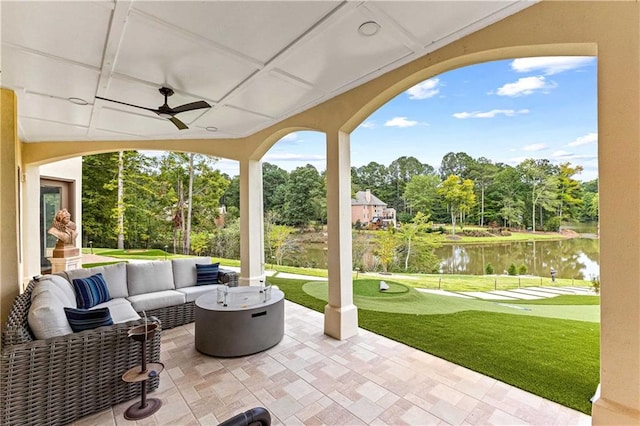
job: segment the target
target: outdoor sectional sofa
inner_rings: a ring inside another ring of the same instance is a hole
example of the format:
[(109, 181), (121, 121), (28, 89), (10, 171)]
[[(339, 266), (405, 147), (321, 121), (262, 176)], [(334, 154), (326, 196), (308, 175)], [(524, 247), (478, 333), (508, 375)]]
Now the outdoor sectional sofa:
[[(211, 264), (211, 258), (203, 257), (144, 263), (123, 263), (36, 277), (29, 283), (25, 291), (15, 299), (7, 321), (2, 330), (2, 350), (0, 364), (0, 425), (62, 425), (122, 402), (140, 397), (139, 383), (126, 383), (121, 379), (124, 372), (140, 363), (140, 343), (128, 337), (129, 329), (144, 322), (143, 310), (149, 321), (158, 322), (163, 330), (194, 321), (195, 299), (200, 295), (213, 290), (213, 286), (197, 285), (196, 264)], [(92, 308), (108, 307), (114, 324), (75, 332), (60, 317), (60, 310), (64, 313), (64, 307), (75, 308), (73, 279), (86, 279), (99, 273), (103, 276), (111, 299)], [(147, 357), (149, 362), (160, 362), (160, 331), (147, 344)], [(216, 283), (237, 287), (236, 272), (221, 269)], [(147, 381), (148, 390), (157, 389), (160, 380), (156, 377)], [(43, 338), (43, 334), (55, 336)]]

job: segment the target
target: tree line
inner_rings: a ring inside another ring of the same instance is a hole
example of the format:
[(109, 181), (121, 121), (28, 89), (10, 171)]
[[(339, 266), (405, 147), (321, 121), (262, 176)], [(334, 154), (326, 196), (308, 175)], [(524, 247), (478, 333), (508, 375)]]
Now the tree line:
[[(165, 153), (159, 156), (148, 156), (132, 150), (83, 157), (83, 231), (85, 247), (90, 240), (95, 247), (134, 248), (166, 248), (177, 253), (207, 254), (233, 258), (239, 257), (239, 176), (231, 177), (216, 170), (216, 158), (190, 153)], [(547, 160), (526, 160), (514, 167), (482, 158), (475, 159), (466, 154), (453, 152), (444, 156), (438, 170), (412, 157), (400, 157), (387, 166), (375, 162), (359, 167), (352, 167), (352, 193), (367, 189), (396, 210), (399, 223), (410, 224), (419, 213), (420, 231), (424, 226), (425, 218), (437, 223), (492, 225), (539, 230), (556, 230), (562, 222), (598, 220), (598, 193), (597, 180), (581, 183), (574, 178), (583, 168), (569, 164), (553, 165)], [(311, 165), (301, 166), (289, 172), (273, 164), (263, 162), (263, 196), (265, 219), (265, 247), (268, 257), (283, 258), (283, 253), (273, 241), (287, 241), (283, 236), (293, 233), (277, 227), (285, 226), (302, 229), (313, 226), (319, 229), (326, 223), (326, 175)], [(224, 226), (220, 226), (221, 206), (226, 206)], [(415, 230), (407, 230), (408, 253), (412, 251), (410, 234)]]
[(574, 166), (567, 162), (556, 166), (546, 159), (527, 159), (515, 166), (494, 162), (483, 157), (475, 159), (463, 152), (450, 152), (444, 156), (438, 169), (422, 163), (414, 157), (401, 157), (395, 160), (387, 167), (375, 162), (352, 169), (352, 184), (355, 190), (370, 189), (375, 195), (397, 211), (399, 222), (408, 222), (418, 212), (428, 215), (434, 222), (441, 223), (455, 222), (457, 218), (467, 224), (488, 225), (537, 230), (556, 231), (562, 223), (577, 221), (594, 221), (598, 219), (598, 181), (580, 182), (574, 178), (583, 171), (582, 166)]

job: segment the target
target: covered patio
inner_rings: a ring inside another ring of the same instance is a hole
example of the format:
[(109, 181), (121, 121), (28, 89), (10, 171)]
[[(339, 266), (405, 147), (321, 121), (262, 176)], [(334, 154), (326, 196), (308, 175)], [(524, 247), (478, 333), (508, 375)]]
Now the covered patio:
[[(240, 167), (241, 285), (257, 284), (264, 274), (261, 158), (280, 138), (296, 130), (314, 130), (326, 134), (329, 300), (323, 318), (288, 304), (287, 339), (262, 359), (263, 371), (248, 366), (252, 359), (204, 362), (189, 370), (178, 365), (180, 357), (201, 357), (188, 349), (189, 326), (167, 331), (162, 349), (170, 371), (160, 390), (197, 421), (222, 420), (228, 412), (204, 412), (193, 391), (181, 386), (181, 376), (195, 375), (205, 389), (216, 386), (217, 376), (280, 382), (282, 389), (270, 394), (253, 395), (251, 390), (216, 388), (210, 398), (237, 395), (250, 401), (278, 402), (273, 410), (280, 422), (341, 423), (341, 418), (321, 418), (319, 413), (343, 413), (346, 423), (420, 423), (412, 414), (450, 423), (475, 422), (511, 423), (508, 416), (530, 423), (574, 423), (561, 417), (547, 420), (527, 417), (532, 406), (550, 404), (456, 367), (442, 369), (442, 362), (358, 329), (357, 311), (352, 296), (350, 197), (350, 133), (383, 103), (423, 80), (455, 68), (493, 60), (532, 56), (577, 55), (598, 57), (598, 103), (601, 276), (601, 396), (594, 402), (593, 424), (640, 424), (640, 155), (640, 3), (634, 2), (579, 1), (575, 2), (280, 2), (202, 2), (192, 9), (182, 2), (117, 2), (2, 2), (2, 65), (0, 163), (2, 225), (0, 229), (0, 318), (5, 321), (11, 302), (31, 276), (40, 274), (39, 195), (42, 167), (52, 162), (97, 153), (124, 150), (158, 150), (196, 152), (238, 161)], [(154, 108), (161, 103), (157, 90), (163, 84), (176, 90), (171, 106), (205, 99), (213, 108), (180, 116), (190, 129), (178, 131), (172, 123), (154, 113), (97, 99), (101, 97)], [(313, 407), (303, 416), (286, 394), (324, 392), (324, 380), (339, 380), (349, 379), (344, 395), (323, 395), (303, 407)], [(277, 372), (286, 356), (305, 369)], [(413, 362), (418, 362), (420, 381), (402, 375)], [(314, 351), (318, 353), (317, 376), (295, 377), (301, 370), (313, 375)], [(295, 338), (308, 329), (312, 338), (302, 346)], [(555, 406), (548, 411), (562, 416)]]
[[(196, 351), (193, 344), (194, 325), (181, 326), (163, 333), (161, 357), (168, 371), (153, 397), (163, 399), (164, 405), (152, 418), (139, 423), (160, 425), (193, 424), (213, 425), (255, 406), (263, 406), (270, 411), (273, 424), (292, 425), (425, 425), (429, 424), (508, 425), (589, 425), (591, 420), (589, 416), (365, 330), (359, 329), (357, 335), (347, 340), (336, 340), (323, 334), (321, 314), (291, 302), (285, 304), (286, 323), (285, 336), (281, 343), (265, 352), (246, 357), (221, 359), (208, 357)], [(130, 406), (128, 402), (75, 422), (77, 426), (121, 424), (124, 410)]]

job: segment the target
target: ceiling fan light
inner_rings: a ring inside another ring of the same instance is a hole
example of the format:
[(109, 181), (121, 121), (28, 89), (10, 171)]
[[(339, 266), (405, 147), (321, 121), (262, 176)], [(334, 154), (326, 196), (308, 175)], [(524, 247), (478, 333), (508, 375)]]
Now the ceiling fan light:
[(171, 119), (173, 116), (172, 114), (160, 112), (156, 114), (163, 118), (167, 119)]

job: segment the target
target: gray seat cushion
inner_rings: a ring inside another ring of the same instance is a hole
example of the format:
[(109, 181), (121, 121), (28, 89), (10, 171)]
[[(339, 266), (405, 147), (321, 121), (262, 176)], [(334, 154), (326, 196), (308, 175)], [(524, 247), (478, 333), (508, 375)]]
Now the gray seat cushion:
[(165, 290), (163, 291), (159, 291), (131, 296), (127, 298), (131, 303), (136, 312), (141, 312), (147, 310), (157, 309), (186, 303), (186, 298), (185, 294), (175, 290)]
[(117, 298), (109, 300), (108, 302), (99, 304), (91, 308), (92, 310), (101, 308), (108, 307), (112, 319), (114, 324), (122, 323), (139, 319), (141, 318), (127, 299), (123, 298)]
[[(173, 279), (172, 265), (170, 261), (155, 261), (143, 263), (133, 263), (127, 264), (127, 279), (129, 296), (135, 296), (150, 293), (158, 292), (175, 289)], [(141, 311), (136, 308), (136, 311)]]
[(185, 294), (186, 298), (186, 302), (191, 302), (196, 300), (200, 296), (206, 293), (210, 292), (215, 291), (220, 287), (225, 287), (220, 285), (203, 285), (199, 286), (186, 287), (175, 290)]
[(198, 258), (190, 258), (172, 259), (173, 278), (176, 289), (187, 287), (195, 286), (197, 281), (196, 264), (211, 264), (211, 257), (200, 257)]

